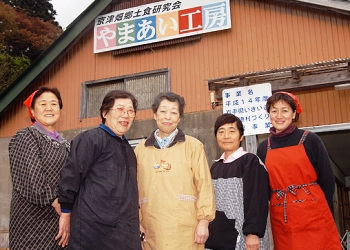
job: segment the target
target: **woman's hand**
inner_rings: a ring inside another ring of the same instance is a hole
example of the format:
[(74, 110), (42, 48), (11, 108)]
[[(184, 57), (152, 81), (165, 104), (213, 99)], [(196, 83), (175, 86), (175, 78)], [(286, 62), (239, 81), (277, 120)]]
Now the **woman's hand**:
[[(146, 241), (146, 237), (145, 230), (141, 224), (140, 222), (140, 234), (141, 244), (142, 250), (145, 250), (144, 245), (144, 244)], [(141, 235), (142, 233), (144, 236), (144, 237), (142, 240)]]
[(259, 250), (260, 246), (260, 241), (258, 236), (257, 235), (249, 234), (248, 234), (246, 238), (245, 244), (245, 248), (248, 250)]
[(59, 231), (55, 239), (56, 240), (60, 239), (60, 242), (59, 240), (58, 245), (60, 245), (63, 247), (67, 246), (68, 244), (70, 232), (70, 219), (71, 213), (61, 213), (59, 221)]
[(195, 233), (195, 237), (194, 242), (200, 244), (204, 244), (207, 240), (209, 236), (209, 231), (208, 229), (209, 221), (204, 219), (202, 220), (200, 220), (196, 228)]

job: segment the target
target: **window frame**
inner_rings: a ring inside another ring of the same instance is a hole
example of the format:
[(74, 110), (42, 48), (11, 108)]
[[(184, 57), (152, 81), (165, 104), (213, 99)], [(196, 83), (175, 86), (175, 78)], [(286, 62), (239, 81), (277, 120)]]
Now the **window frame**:
[[(123, 90), (126, 90), (126, 85), (127, 81), (148, 77), (154, 75), (165, 75), (166, 79), (165, 88), (166, 86), (167, 91), (170, 91), (170, 70), (171, 69), (167, 68), (160, 69), (133, 74), (120, 76), (96, 80), (84, 82), (82, 84), (82, 88), (80, 106), (80, 112), (79, 117), (80, 121), (84, 120), (82, 119), (93, 118), (88, 116), (88, 104), (89, 88), (99, 85), (106, 84), (115, 82), (119, 82), (123, 81)], [(151, 109), (151, 106), (146, 108), (142, 108), (137, 110), (144, 110)], [(137, 93), (133, 93), (137, 100), (138, 98)]]

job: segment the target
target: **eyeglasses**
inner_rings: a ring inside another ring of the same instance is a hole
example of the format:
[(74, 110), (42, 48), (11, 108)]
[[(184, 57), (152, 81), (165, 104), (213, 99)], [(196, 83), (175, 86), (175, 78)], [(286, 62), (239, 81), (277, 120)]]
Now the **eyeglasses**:
[(114, 110), (118, 116), (123, 116), (125, 112), (127, 113), (130, 118), (134, 118), (136, 115), (136, 113), (134, 109), (127, 109), (123, 106), (118, 106), (120, 107), (112, 108), (110, 109), (113, 110)]

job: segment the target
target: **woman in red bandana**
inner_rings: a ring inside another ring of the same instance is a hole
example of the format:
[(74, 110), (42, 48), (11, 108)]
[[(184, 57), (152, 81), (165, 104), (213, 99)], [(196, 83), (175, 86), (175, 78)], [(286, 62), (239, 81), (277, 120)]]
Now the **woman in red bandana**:
[(269, 137), (259, 145), (257, 154), (267, 167), (271, 189), (270, 208), (271, 223), (275, 250), (298, 250), (302, 249), (315, 250), (326, 250), (341, 249), (340, 241), (335, 223), (332, 214), (332, 198), (335, 186), (335, 180), (329, 157), (326, 149), (320, 138), (314, 133), (297, 128), (295, 123), (298, 119), (302, 109), (298, 100), (293, 94), (286, 92), (277, 92), (267, 99), (266, 108), (270, 116), (271, 128)]
[(12, 178), (13, 187), (10, 214), (10, 229), (9, 236), (11, 249), (48, 249), (52, 250), (61, 248), (55, 238), (58, 230), (57, 226), (60, 212), (60, 206), (57, 200), (58, 182), (60, 170), (65, 162), (69, 152), (70, 146), (69, 142), (60, 136), (55, 129), (55, 126), (60, 117), (60, 113), (63, 105), (60, 93), (56, 88), (50, 88), (43, 86), (29, 96), (23, 104), (27, 107), (31, 119), (33, 123), (32, 126), (19, 130), (10, 141), (9, 148), (10, 169)]

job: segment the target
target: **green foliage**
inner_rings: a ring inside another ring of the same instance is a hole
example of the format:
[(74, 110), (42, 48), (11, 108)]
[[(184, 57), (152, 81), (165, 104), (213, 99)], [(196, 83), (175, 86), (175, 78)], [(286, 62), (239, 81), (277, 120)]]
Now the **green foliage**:
[(0, 94), (5, 91), (5, 90), (31, 63), (29, 59), (25, 56), (18, 57), (14, 57), (7, 54), (0, 53)]
[(62, 34), (62, 29), (53, 21), (56, 14), (48, 0), (35, 1), (31, 0), (0, 0), (0, 95), (36, 58)]
[(24, 55), (33, 61), (54, 41), (58, 38), (59, 35), (63, 32), (61, 28), (57, 26), (52, 22), (43, 20), (37, 17), (28, 16), (26, 11), (16, 11), (16, 9), (7, 4), (0, 2), (0, 46), (1, 44), (0, 50), (2, 53), (6, 53), (12, 56), (19, 57)]
[(57, 15), (56, 11), (53, 9), (53, 5), (49, 2), (52, 0), (2, 0), (3, 2), (20, 11), (24, 10), (27, 11), (28, 15), (32, 17), (37, 17), (44, 21), (55, 21), (55, 15)]

